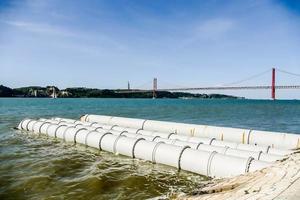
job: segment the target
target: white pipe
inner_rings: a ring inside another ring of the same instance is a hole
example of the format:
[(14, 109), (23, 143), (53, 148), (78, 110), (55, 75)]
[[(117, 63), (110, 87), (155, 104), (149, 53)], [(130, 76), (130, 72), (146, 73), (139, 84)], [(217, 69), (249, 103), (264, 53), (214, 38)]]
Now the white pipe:
[[(135, 129), (118, 127), (118, 131), (114, 130), (109, 130), (109, 132), (116, 136), (123, 135), (133, 138), (142, 138), (146, 140), (158, 142), (162, 142), (166, 144), (170, 144), (178, 146), (188, 146), (191, 148), (211, 152), (215, 151), (222, 154), (227, 155), (235, 156), (245, 158), (252, 157), (255, 159), (263, 161), (273, 162), (277, 160), (280, 160), (284, 158), (283, 156), (274, 155), (263, 153), (262, 151), (258, 151), (259, 148), (255, 149), (256, 151), (251, 151), (251, 148), (245, 149), (246, 150), (234, 149), (239, 145), (231, 142), (217, 141), (216, 143), (215, 140), (210, 139), (203, 141), (216, 146), (214, 146), (203, 144), (201, 138), (181, 135), (161, 133), (157, 135), (163, 136), (161, 137), (157, 136), (155, 131), (148, 131), (144, 132), (148, 135), (143, 135), (132, 133), (128, 133), (127, 131), (139, 132)], [(82, 125), (76, 121), (75, 124), (75, 128), (87, 128), (87, 130), (94, 129), (91, 127)], [(106, 133), (106, 130), (100, 129), (98, 131), (103, 132), (101, 133)], [(189, 142), (191, 138), (196, 138), (192, 141), (196, 142)], [(67, 123), (65, 124), (69, 126), (74, 124)], [(149, 136), (154, 134), (156, 136)], [(65, 123), (60, 123), (59, 123), (61, 125)], [(85, 125), (91, 125), (90, 123)], [(244, 146), (246, 144), (240, 144)], [(172, 138), (178, 138), (176, 139), (171, 139)], [(167, 139), (168, 136), (170, 139)]]
[(60, 121), (52, 119), (50, 119), (40, 118), (39, 121), (47, 122), (51, 123), (55, 123), (56, 124), (60, 123)]
[(146, 120), (142, 119), (127, 118), (119, 117), (112, 117), (109, 123), (112, 124), (123, 127), (138, 128), (138, 129), (143, 127), (143, 123), (144, 124)]
[[(239, 144), (231, 142), (221, 141), (217, 140), (208, 138), (193, 137), (184, 135), (179, 135), (171, 133), (161, 133), (154, 131), (146, 131), (137, 129), (127, 128), (116, 126), (118, 131), (109, 130), (115, 135), (119, 135), (124, 133), (128, 133), (127, 131), (138, 133), (138, 135), (143, 134), (150, 136), (155, 136), (160, 137), (155, 139), (156, 143), (157, 142), (161, 141), (167, 144), (173, 144), (177, 145), (181, 143), (179, 142), (174, 143), (173, 139), (184, 141), (186, 145), (192, 146), (196, 146), (198, 147), (200, 143), (212, 145), (214, 146), (210, 147), (203, 144), (199, 149), (210, 151), (215, 151), (223, 154), (227, 151), (227, 147), (237, 150), (233, 151), (228, 151), (226, 155), (234, 155), (242, 157), (247, 157), (247, 155), (251, 155), (257, 159), (269, 161), (274, 161), (279, 160), (284, 158), (283, 156), (288, 154), (293, 151), (287, 150), (281, 150), (268, 147), (251, 145), (245, 144)], [(260, 158), (260, 153), (269, 153), (270, 156), (266, 155)], [(77, 120), (76, 127), (86, 127), (80, 125)], [(127, 135), (130, 137), (138, 138), (132, 134)], [(144, 137), (145, 140), (153, 139), (153, 137), (148, 138)], [(278, 155), (271, 155), (273, 153)], [(223, 146), (225, 148), (219, 148)], [(95, 125), (100, 125), (98, 124), (92, 124)], [(271, 151), (272, 153), (268, 152)], [(194, 144), (197, 143), (197, 145)]]
[[(145, 130), (153, 131), (166, 132), (172, 132), (183, 135), (197, 136), (215, 138), (221, 140), (240, 143), (245, 144), (253, 144), (257, 145), (270, 146), (273, 148), (292, 149), (296, 149), (300, 148), (300, 134), (295, 134), (272, 132), (262, 131), (243, 129), (224, 127), (209, 126), (192, 124), (186, 124), (180, 123), (159, 121), (128, 118), (107, 116), (95, 115), (89, 115), (86, 117), (82, 117), (81, 120), (86, 120), (92, 122), (97, 122), (110, 124), (111, 123), (138, 128)], [(107, 118), (112, 120), (102, 120)]]
[(241, 150), (244, 150), (259, 151), (257, 152), (262, 151), (264, 153), (268, 153), (270, 148), (270, 146), (262, 146), (250, 144), (239, 144), (238, 143), (237, 148)]
[(161, 143), (151, 142), (153, 141), (140, 140), (136, 145), (134, 151), (134, 157), (137, 158), (150, 161), (153, 161), (153, 153), (156, 146), (160, 144)]
[(136, 138), (142, 138), (148, 141), (153, 141), (157, 138), (159, 138), (159, 136), (153, 136), (143, 135), (131, 133), (125, 132), (124, 132), (121, 134), (127, 137)]
[[(257, 160), (262, 160), (261, 156), (262, 152), (260, 151), (261, 152), (250, 151), (240, 150), (229, 148), (227, 148), (224, 154), (227, 155), (239, 157), (243, 157), (246, 158), (251, 157)], [(271, 161), (275, 161), (277, 160), (273, 160)]]
[(96, 121), (100, 122), (104, 124), (109, 124), (110, 120), (111, 120), (112, 116), (96, 115), (85, 115), (80, 118), (81, 121), (92, 122), (96, 122)]
[[(230, 156), (222, 155), (221, 156), (217, 153), (212, 157), (210, 153), (209, 162), (202, 162), (203, 158), (201, 157), (191, 157), (191, 155), (208, 155), (207, 151), (190, 150), (190, 148), (186, 146), (178, 146), (167, 144), (148, 141), (141, 138), (130, 138), (123, 135), (115, 135), (108, 133), (104, 133), (93, 131), (89, 131), (83, 128), (79, 129), (74, 127), (69, 126), (45, 123), (40, 123), (36, 120), (23, 120), (18, 127), (22, 130), (27, 130), (30, 123), (39, 124), (40, 127), (36, 128), (36, 130), (41, 130), (41, 134), (47, 134), (50, 136), (56, 136), (70, 142), (83, 144), (103, 150), (115, 153), (138, 158), (143, 158), (155, 162), (172, 166), (194, 172), (204, 174), (205, 168), (206, 167), (209, 176), (225, 177), (239, 174), (244, 166), (244, 159)], [(238, 166), (233, 165), (230, 167), (237, 168), (226, 171), (221, 167), (214, 166), (215, 164), (220, 162), (220, 160), (230, 163), (234, 163)], [(257, 166), (262, 165), (258, 160), (257, 162)], [(47, 128), (42, 128), (42, 126), (47, 126)], [(243, 171), (247, 173), (247, 170)], [(194, 164), (196, 161), (197, 165)], [(34, 129), (31, 125), (32, 129)]]
[(139, 134), (145, 135), (158, 136), (162, 138), (176, 139), (190, 142), (207, 144), (217, 146), (225, 147), (229, 147), (235, 149), (251, 151), (260, 152), (279, 155), (283, 156), (286, 155), (293, 153), (293, 151), (274, 148), (270, 148), (270, 146), (259, 146), (252, 144), (247, 144), (237, 143), (225, 141), (216, 140), (215, 138), (211, 138), (195, 137), (185, 135), (181, 135), (170, 133), (162, 133), (155, 131), (148, 131), (139, 129), (125, 128), (117, 126), (117, 130), (122, 131), (135, 132)]
[(143, 138), (132, 138), (124, 136), (122, 137), (123, 136), (119, 137), (118, 138), (115, 143), (115, 146), (114, 153), (119, 154), (125, 155), (130, 157), (134, 158), (135, 156), (134, 150), (136, 145), (139, 141), (144, 140)]
[(118, 136), (110, 134), (102, 134), (103, 137), (102, 137), (98, 139), (102, 139), (96, 142), (98, 142), (98, 146), (97, 148), (101, 150), (104, 150), (109, 152), (114, 153), (114, 145), (117, 138), (121, 136)]
[(141, 130), (137, 130), (136, 133), (139, 134), (153, 136), (158, 136), (162, 138), (168, 138), (175, 133), (163, 133), (155, 131), (149, 131)]
[(201, 151), (197, 150), (188, 148), (182, 153), (180, 165), (181, 169), (204, 175), (209, 176), (208, 171), (208, 163), (210, 156), (216, 152), (213, 152)]
[(42, 125), (47, 122), (38, 121), (34, 124), (32, 132), (33, 131), (34, 133), (38, 133), (41, 131), (39, 130), (41, 126)]
[(278, 155), (266, 153), (261, 153), (258, 160), (268, 162), (272, 162), (284, 159), (285, 157), (281, 155)]
[(103, 142), (101, 142), (105, 136), (110, 135), (112, 134), (108, 133), (101, 133), (93, 131), (91, 132), (89, 132), (89, 135), (88, 133), (85, 139), (85, 143), (87, 147), (88, 146), (96, 148), (102, 150), (101, 147), (101, 143)]
[(182, 147), (168, 144), (160, 143), (158, 144), (154, 150), (154, 154), (153, 161), (155, 163), (159, 163), (175, 167), (180, 169), (180, 162), (181, 156), (184, 150), (190, 147)]
[(238, 148), (238, 143), (230, 142), (226, 141), (214, 140), (211, 142), (211, 145), (225, 147), (233, 148), (234, 149)]
[(63, 126), (67, 126), (65, 125), (58, 125), (57, 127), (57, 124), (49, 124), (51, 125), (47, 126), (46, 132), (45, 132), (47, 136), (54, 137), (56, 138), (57, 137), (56, 135), (57, 129)]
[(128, 131), (126, 132), (136, 133), (139, 129), (134, 128), (130, 128), (117, 126), (114, 126), (110, 128), (111, 130), (120, 131)]
[(61, 122), (74, 123), (78, 120), (75, 120), (71, 119), (61, 118), (56, 117), (51, 119), (52, 120), (53, 120)]
[(243, 174), (247, 172), (248, 172), (250, 164), (252, 164), (249, 162), (253, 159), (251, 158), (240, 158), (232, 156), (228, 156), (216, 153), (215, 153), (211, 155), (208, 165), (208, 176), (213, 177), (230, 177), (239, 174)]
[(250, 130), (235, 128), (224, 127), (210, 126), (206, 126), (203, 131), (203, 132), (195, 136), (208, 137), (213, 137), (217, 139), (218, 140), (232, 142), (236, 142), (244, 144), (247, 143), (247, 140)]
[[(64, 139), (65, 135), (65, 133), (68, 129), (76, 127), (73, 125), (74, 126), (59, 125), (58, 125), (56, 129), (54, 134), (55, 134), (57, 138)], [(39, 132), (44, 133), (42, 129), (41, 130), (41, 131)]]
[[(154, 139), (154, 141), (159, 142), (163, 142), (167, 144), (171, 144), (178, 145), (181, 143), (179, 142), (174, 143), (174, 139), (184, 141), (186, 145), (192, 146), (196, 146), (198, 147), (200, 143), (211, 145), (214, 145), (211, 147), (203, 145), (198, 149), (210, 151), (215, 151), (219, 153), (225, 154), (228, 147), (237, 150), (233, 151), (228, 151), (226, 155), (235, 155), (241, 157), (246, 157), (250, 155), (257, 159), (268, 161), (274, 161), (279, 160), (284, 158), (283, 156), (292, 152), (289, 150), (279, 150), (268, 147), (252, 145), (244, 144), (240, 144), (232, 142), (223, 141), (217, 140), (214, 138), (206, 138), (194, 137), (183, 135), (179, 135), (171, 133), (161, 133), (154, 131), (147, 131), (139, 129), (127, 128), (117, 126), (113, 126), (113, 130), (109, 130), (115, 135), (119, 135), (124, 133), (128, 133), (129, 130), (133, 133), (138, 133), (138, 135), (143, 134), (149, 136), (157, 136), (158, 138), (151, 137), (150, 140)], [(267, 153), (271, 149), (273, 153), (278, 155), (265, 155), (263, 157), (257, 156), (263, 153)], [(80, 122), (76, 121), (76, 127), (81, 127)], [(138, 138), (130, 133), (128, 136), (131, 137)], [(149, 138), (144, 137), (144, 139), (149, 140)], [(102, 126), (96, 123), (92, 125), (97, 125)], [(219, 148), (223, 146), (225, 148)], [(197, 145), (194, 144), (197, 143)]]
[(278, 148), (291, 149), (296, 149), (300, 148), (300, 134), (281, 133), (277, 132), (261, 131), (256, 130), (252, 130), (250, 133), (249, 138), (249, 144), (265, 145), (267, 144), (274, 148), (274, 147)]
[(183, 135), (173, 134), (168, 138), (173, 139), (177, 139), (183, 141), (198, 143), (201, 143), (211, 145), (213, 140), (215, 140), (215, 138), (211, 138), (195, 137)]
[(86, 145), (86, 139), (88, 135), (89, 134), (93, 131), (82, 129), (78, 128), (80, 129), (79, 133), (78, 131), (75, 139), (75, 142), (81, 144)]

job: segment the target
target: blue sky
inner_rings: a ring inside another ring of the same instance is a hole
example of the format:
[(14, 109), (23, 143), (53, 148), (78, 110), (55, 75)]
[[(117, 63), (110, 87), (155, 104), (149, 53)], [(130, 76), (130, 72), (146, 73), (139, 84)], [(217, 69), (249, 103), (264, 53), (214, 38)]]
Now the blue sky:
[[(56, 85), (61, 88), (79, 86), (101, 88), (123, 88), (127, 86), (127, 80), (131, 82), (132, 87), (151, 87), (151, 81), (153, 77), (158, 77), (158, 87), (203, 86), (215, 86), (233, 82), (267, 70), (274, 66), (284, 70), (300, 74), (300, 1), (250, 0), (237, 0), (227, 1), (223, 0), (171, 1), (166, 0), (162, 1), (137, 0), (133, 1), (118, 0), (114, 1), (80, 0), (0, 0), (0, 83), (12, 87), (31, 85)], [(245, 96), (251, 98), (270, 98), (270, 91), (229, 91), (225, 93)], [(278, 73), (277, 83), (281, 85), (290, 84), (300, 84), (300, 78)], [(271, 74), (267, 74), (254, 80), (242, 83), (248, 85), (270, 84)], [(278, 91), (279, 98), (300, 98), (300, 90)]]

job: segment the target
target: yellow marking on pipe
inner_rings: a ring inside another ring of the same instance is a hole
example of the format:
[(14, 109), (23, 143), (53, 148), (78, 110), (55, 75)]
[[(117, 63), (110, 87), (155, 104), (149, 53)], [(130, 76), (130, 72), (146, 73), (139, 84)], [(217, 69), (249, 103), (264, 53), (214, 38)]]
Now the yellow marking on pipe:
[(221, 141), (223, 141), (223, 132), (221, 135)]
[(193, 137), (195, 132), (195, 128), (191, 129), (190, 130), (191, 136)]
[(242, 144), (246, 143), (245, 142), (245, 132), (243, 132), (242, 140)]
[(298, 138), (297, 143), (296, 149), (297, 147), (297, 149), (300, 148), (300, 138)]

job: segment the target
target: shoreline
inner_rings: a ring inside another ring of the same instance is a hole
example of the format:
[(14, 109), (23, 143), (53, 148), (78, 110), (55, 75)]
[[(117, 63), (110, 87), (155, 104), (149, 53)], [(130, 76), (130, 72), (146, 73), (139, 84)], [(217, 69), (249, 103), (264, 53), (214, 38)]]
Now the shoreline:
[(273, 166), (260, 170), (235, 177), (232, 178), (212, 180), (208, 185), (201, 189), (195, 191), (196, 195), (188, 195), (178, 196), (177, 199), (199, 200), (203, 200), (238, 199), (278, 199), (295, 200), (300, 199), (300, 151), (298, 150), (297, 152), (290, 155), (289, 157), (282, 161), (277, 161)]

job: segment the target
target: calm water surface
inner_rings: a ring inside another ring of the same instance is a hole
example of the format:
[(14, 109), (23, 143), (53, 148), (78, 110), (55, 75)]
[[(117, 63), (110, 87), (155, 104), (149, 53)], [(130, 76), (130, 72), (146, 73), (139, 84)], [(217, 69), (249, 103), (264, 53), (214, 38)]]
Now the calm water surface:
[(129, 99), (0, 99), (0, 199), (131, 199), (168, 198), (177, 193), (188, 193), (200, 187), (207, 178), (183, 171), (179, 172), (173, 168), (138, 160), (103, 152), (77, 145), (66, 144), (54, 139), (23, 134), (13, 129), (19, 121), (26, 117), (34, 118), (59, 116), (70, 118), (79, 118), (82, 114), (89, 113), (142, 118), (180, 122), (215, 125), (300, 133), (300, 101), (274, 101), (252, 100), (175, 100), (159, 99), (155, 100)]

